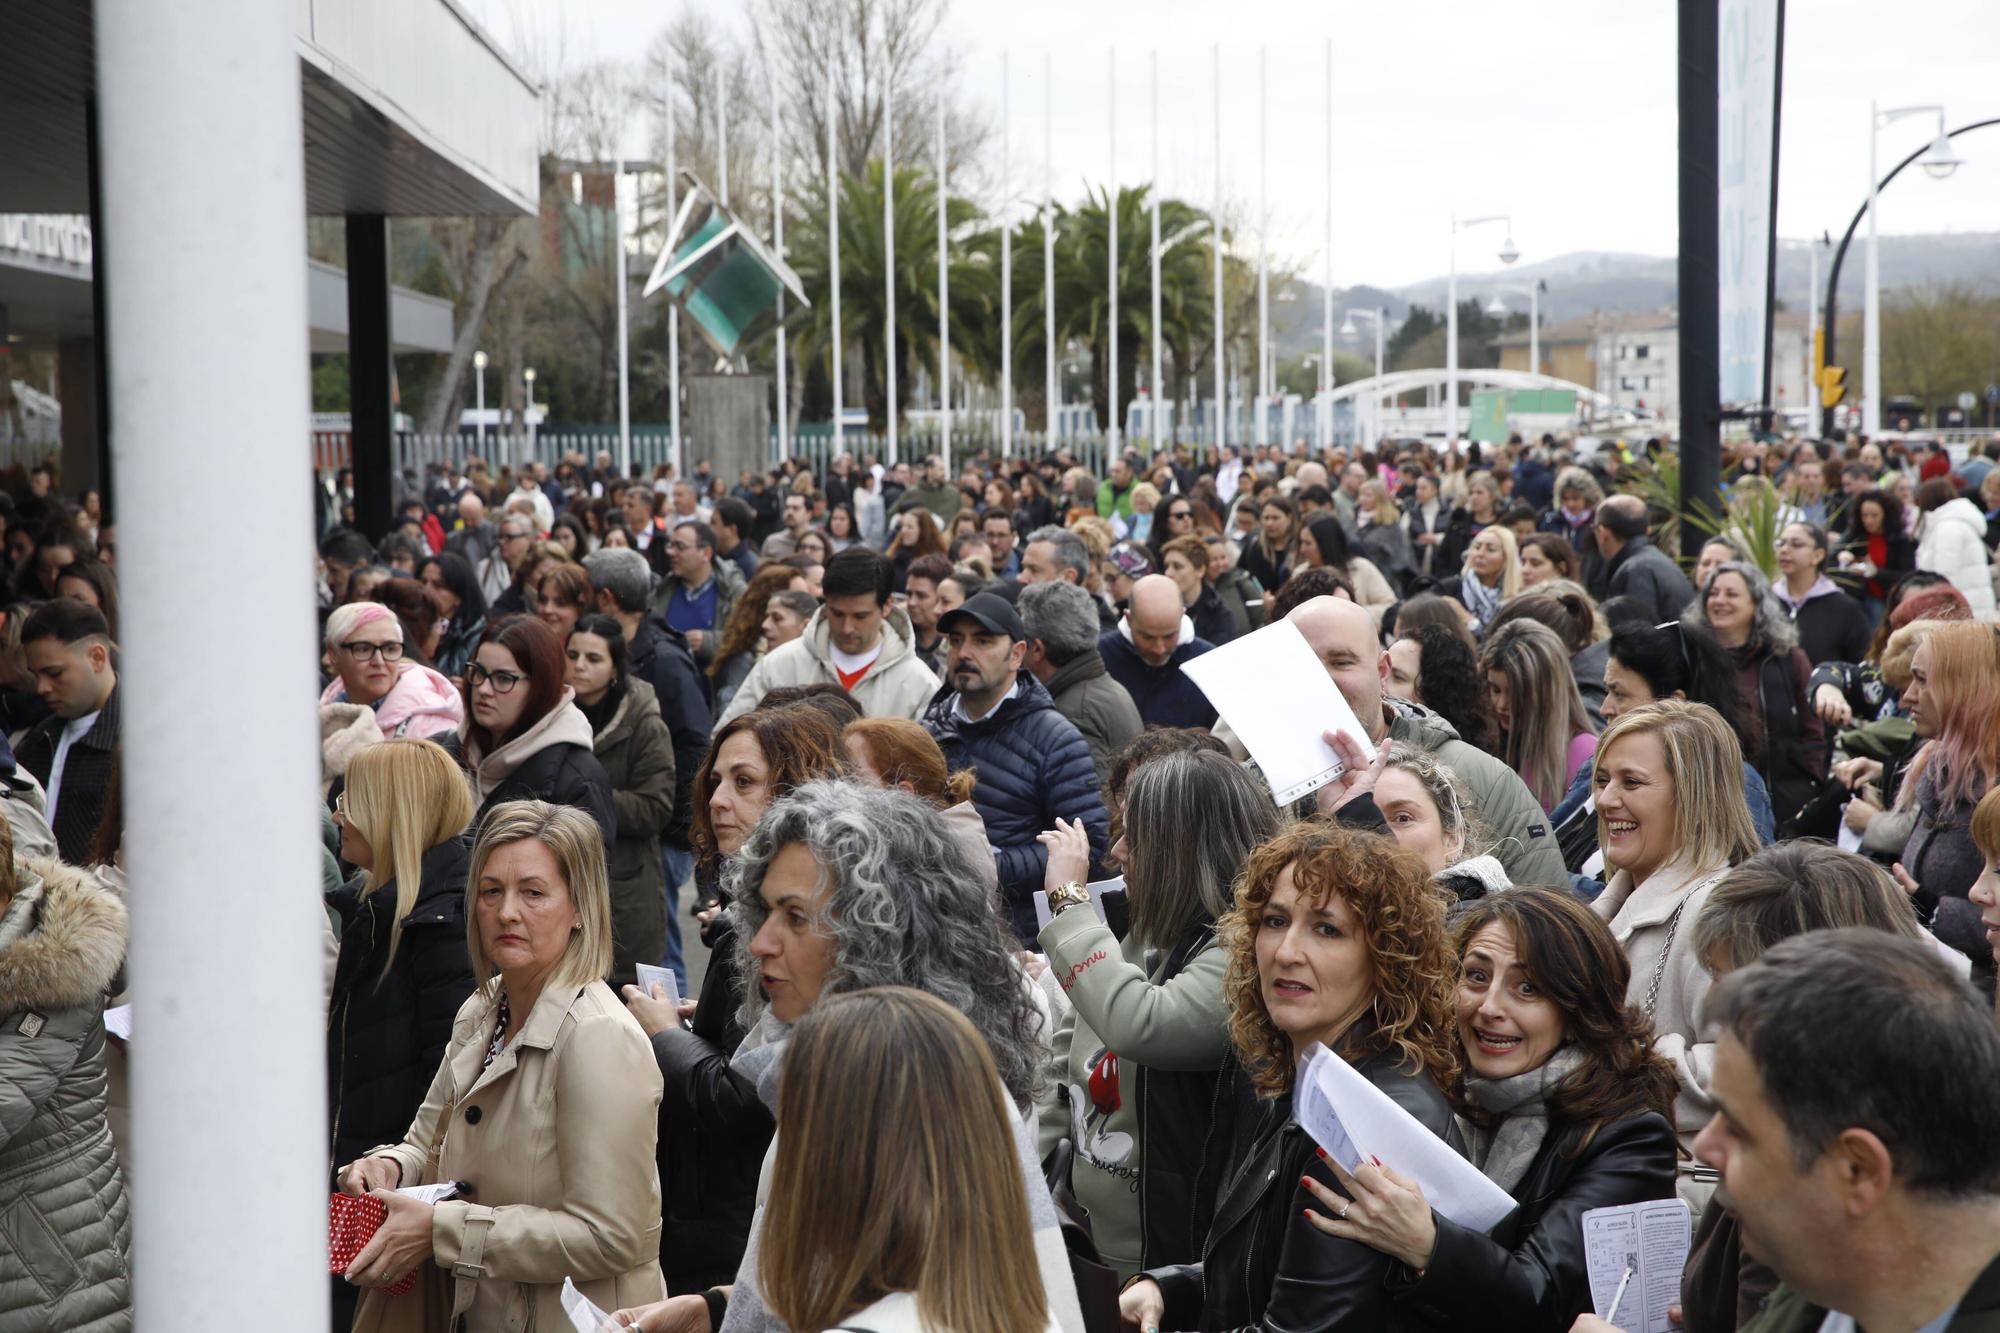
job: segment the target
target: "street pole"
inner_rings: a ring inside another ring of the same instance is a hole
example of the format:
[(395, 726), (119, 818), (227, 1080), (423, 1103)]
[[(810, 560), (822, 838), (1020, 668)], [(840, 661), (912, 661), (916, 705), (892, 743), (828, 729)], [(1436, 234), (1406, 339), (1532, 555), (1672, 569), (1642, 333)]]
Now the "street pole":
[(629, 474), (631, 449), (630, 424), (628, 321), (628, 260), (626, 250), (621, 199), (624, 172), (622, 159), (614, 164), (612, 211), (616, 274), (618, 338), (619, 468), (621, 477)]
[(832, 419), (831, 446), (833, 457), (842, 452), (843, 426), (843, 407), (840, 234), (838, 221), (840, 178), (838, 163), (836, 126), (837, 104), (832, 70), (825, 71), (826, 81), (825, 111), (826, 125), (826, 181), (828, 206), (829, 280), (831, 295), (831, 369)]
[(1054, 301), (1054, 238), (1055, 220), (1052, 179), (1052, 59), (1045, 51), (1044, 64), (1044, 284), (1043, 298), (1045, 327), (1045, 452), (1054, 448), (1057, 437), (1059, 397)]
[(935, 131), (939, 327), (938, 372), (938, 394), (940, 410), (940, 452), (948, 476), (951, 470), (951, 428), (950, 365), (947, 188), (948, 177), (945, 138), (945, 99), (941, 86), (936, 98)]
[(1334, 63), (1333, 41), (1328, 39), (1325, 52), (1325, 147), (1324, 265), (1322, 332), (1319, 411), (1320, 447), (1323, 453), (1332, 446), (1333, 410), (1331, 396), (1335, 383), (1333, 368), (1333, 312), (1334, 290), (1333, 273), (1334, 161), (1333, 120), (1333, 81)]
[[(1455, 447), (1458, 428), (1458, 323), (1456, 276), (1456, 237), (1459, 225), (1455, 215), (1451, 218), (1451, 239), (1448, 274), (1446, 357), (1446, 415), (1445, 446), (1448, 450)], [(1684, 6), (1690, 0), (1679, 0)]]
[(534, 385), (536, 378), (536, 372), (531, 366), (523, 369), (523, 377), (525, 389), (525, 401), (523, 419), (526, 430), (527, 452), (520, 465), (524, 469), (535, 460), (537, 453), (537, 422), (534, 415)]
[(1259, 75), (1258, 252), (1257, 294), (1258, 314), (1256, 387), (1252, 402), (1256, 417), (1254, 439), (1258, 445), (1269, 444), (1267, 398), (1270, 386), (1269, 312), (1268, 289), (1268, 193), (1267, 189), (1268, 99), (1267, 50), (1260, 46), (1258, 53)]
[[(668, 338), (670, 393), (669, 414), (669, 449), (672, 472), (677, 479), (685, 475), (681, 421), (681, 364), (679, 344), (679, 305), (671, 302), (668, 313)], [(670, 49), (665, 58), (664, 130), (666, 154), (666, 235), (671, 238), (678, 209), (674, 75), (673, 58)]]
[(886, 459), (888, 466), (894, 467), (898, 461), (898, 402), (894, 212), (894, 84), (890, 78), (884, 84), (884, 144), (883, 163), (884, 185), (884, 246), (886, 298), (886, 370), (887, 418)]
[[(784, 235), (784, 155), (781, 149), (778, 104), (775, 87), (770, 87), (769, 137), (771, 141), (772, 229), (774, 252), (782, 260), (785, 254)], [(778, 296), (775, 364), (778, 442), (778, 458), (781, 463), (790, 456), (788, 372), (788, 341), (783, 321), (785, 317), (784, 297), (782, 287)]]
[(728, 93), (726, 72), (718, 68), (716, 84), (716, 125), (718, 145), (718, 183), (721, 203), (727, 208), (730, 203), (729, 160), (726, 111)]
[(1820, 417), (1820, 393), (1818, 380), (1820, 339), (1819, 310), (1819, 242), (1808, 238), (1809, 273), (1809, 292), (1808, 297), (1809, 319), (1807, 392), (1809, 430), (1817, 428)]
[(1378, 307), (1376, 313), (1375, 377), (1377, 381), (1370, 394), (1371, 402), (1370, 416), (1374, 427), (1375, 442), (1379, 443), (1383, 433), (1383, 397), (1380, 382), (1384, 373), (1385, 333), (1387, 314), (1386, 307)]
[(477, 350), (474, 355), (474, 363), (476, 374), (476, 389), (477, 443), (480, 454), (484, 458), (486, 448), (485, 397), (484, 390), (485, 372), (488, 362), (487, 354), (482, 350)]
[(1224, 419), (1227, 408), (1224, 361), (1225, 329), (1223, 311), (1222, 202), (1223, 176), (1221, 128), (1220, 49), (1218, 44), (1212, 47), (1212, 105), (1214, 140), (1214, 175), (1211, 228), (1213, 263), (1213, 314), (1215, 413), (1215, 440), (1218, 456), (1225, 441)]
[(1156, 47), (1151, 53), (1151, 76), (1150, 107), (1152, 156), (1149, 187), (1151, 234), (1150, 264), (1151, 334), (1151, 367), (1149, 379), (1152, 447), (1155, 455), (1161, 450), (1163, 437), (1162, 416), (1169, 408), (1162, 382), (1162, 354), (1160, 268), (1160, 193), (1158, 95), (1158, 52)]
[[(1678, 0), (1678, 100), (1679, 104), (1678, 257), (1681, 428), (1679, 509), (1684, 515), (1717, 508), (1720, 489), (1720, 318), (1718, 204), (1718, 9), (1713, 0)], [(1698, 555), (1704, 537), (1698, 524), (1684, 520), (1680, 525), (1682, 554), (1691, 559)]]
[(1871, 439), (1881, 433), (1880, 338), (1878, 224), (1878, 150), (1880, 119), (1878, 103), (1870, 101), (1870, 141), (1867, 218), (1868, 222), (1865, 251), (1863, 375), (1864, 416), (1862, 430)]
[(1010, 55), (1003, 51), (1002, 62), (1001, 129), (1002, 149), (1000, 204), (1001, 244), (1001, 380), (1000, 427), (1001, 455), (1003, 460), (1011, 457), (1014, 402), (1012, 354), (1012, 314), (1014, 303), (1011, 252), (1011, 222)]
[(1120, 435), (1118, 357), (1118, 213), (1119, 209), (1116, 114), (1116, 45), (1109, 49), (1107, 75), (1107, 95), (1109, 114), (1109, 174), (1107, 184), (1108, 242), (1107, 265), (1108, 305), (1108, 345), (1107, 372), (1108, 402), (1105, 435), (1107, 472), (1110, 459), (1117, 454)]
[[(126, 429), (111, 438), (121, 495), (175, 497), (170, 504), (132, 503), (119, 510), (119, 574), (126, 596), (119, 631), (124, 837), (120, 861), (132, 874), (128, 967), (144, 1037), (132, 1044), (131, 1249), (133, 1325), (156, 1330), (205, 1323), (322, 1329), (327, 1289), (323, 1063), (294, 1039), (320, 1021), (320, 907), (267, 886), (312, 883), (320, 856), (314, 840), (319, 755), (305, 685), (315, 677), (311, 512), (296, 452), (310, 429), (301, 98), (295, 8), (259, 0), (220, 0), (184, 8), (139, 0), (105, 0), (96, 7), (94, 94), (101, 132), (103, 249), (109, 405)], [(43, 1059), (62, 1049), (67, 1086), (103, 1088), (99, 1057), (66, 1065), (104, 1038), (95, 1019), (74, 1044), (34, 1039), (51, 1006), (86, 1002), (26, 998), (28, 943), (13, 950), (7, 1032), (23, 1063), (9, 1068), (7, 1134), (25, 1129)], [(80, 1271), (31, 1202), (13, 1195), (6, 1227), (28, 1276), (80, 1294), (90, 1275), (125, 1271), (123, 1253), (99, 1255)], [(57, 1099), (48, 1103), (56, 1153), (109, 1153)], [(228, 1206), (189, 1205), (215, 1193), (220, 1162), (257, 1197)], [(180, 571), (228, 564), (228, 589), (191, 590)], [(237, 163), (222, 207), (215, 188), (215, 145), (227, 142)], [(220, 699), (258, 721), (254, 728), (212, 725)], [(39, 1328), (34, 1296), (17, 1289), (13, 1325)], [(14, 1189), (54, 1159), (46, 1148), (42, 1164), (14, 1162)], [(87, 1193), (63, 1209), (77, 1223), (91, 1210)], [(210, 646), (198, 671), (188, 658), (194, 644)], [(228, 385), (226, 421), (218, 421), (216, 394)], [(227, 1255), (226, 1297), (217, 1283), (219, 1257)]]

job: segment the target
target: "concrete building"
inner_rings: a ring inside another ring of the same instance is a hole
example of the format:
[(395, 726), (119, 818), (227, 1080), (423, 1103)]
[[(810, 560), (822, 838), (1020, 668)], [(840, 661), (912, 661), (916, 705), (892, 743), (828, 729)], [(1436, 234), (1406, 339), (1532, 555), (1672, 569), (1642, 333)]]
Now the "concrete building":
[[(1540, 338), (1541, 372), (1596, 390), (1622, 409), (1676, 421), (1679, 413), (1678, 314), (1671, 310), (1623, 315), (1595, 314), (1543, 327)], [(1807, 405), (1810, 350), (1807, 315), (1783, 310), (1775, 317), (1772, 340), (1772, 406), (1780, 411)], [(1528, 370), (1529, 336), (1523, 331), (1496, 339), (1502, 370)]]

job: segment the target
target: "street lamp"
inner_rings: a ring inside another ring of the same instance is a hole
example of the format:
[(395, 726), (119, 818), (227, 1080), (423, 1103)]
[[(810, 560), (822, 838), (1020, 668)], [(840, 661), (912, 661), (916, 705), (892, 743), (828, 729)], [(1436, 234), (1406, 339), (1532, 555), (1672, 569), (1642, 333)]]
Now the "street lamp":
[[(1373, 322), (1375, 330), (1375, 377), (1378, 382), (1371, 396), (1371, 417), (1378, 442), (1381, 434), (1381, 387), (1379, 382), (1384, 373), (1386, 309), (1376, 308), (1351, 308), (1344, 312), (1341, 333), (1343, 337), (1354, 337), (1358, 332), (1354, 322), (1357, 315)], [(1328, 380), (1330, 388), (1332, 375), (1328, 367)]]
[(1880, 130), (1898, 120), (1915, 115), (1935, 115), (1938, 134), (1920, 163), (1927, 175), (1940, 181), (1950, 176), (1962, 162), (1954, 153), (1946, 128), (1944, 107), (1935, 104), (1915, 105), (1884, 110), (1871, 101), (1871, 129), (1869, 165), (1868, 232), (1866, 249), (1863, 366), (1864, 433), (1872, 438), (1881, 432), (1880, 329), (1880, 302), (1877, 207), (1878, 195), (1878, 150)]
[(533, 414), (536, 373), (532, 367), (526, 367), (523, 371), (526, 393), (523, 419), (527, 426), (528, 436), (528, 459), (523, 461), (523, 465), (533, 458), (536, 442), (535, 436), (536, 426)]
[(1511, 215), (1485, 215), (1462, 220), (1454, 215), (1451, 220), (1450, 237), (1450, 263), (1448, 283), (1447, 342), (1447, 394), (1446, 443), (1448, 448), (1456, 440), (1458, 428), (1458, 328), (1456, 289), (1456, 239), (1459, 231), (1481, 225), (1498, 222), (1506, 225), (1506, 236), (1497, 255), (1503, 264), (1513, 264), (1520, 256), (1511, 234)]
[(1497, 318), (1503, 317), (1510, 312), (1499, 294), (1527, 295), (1530, 302), (1530, 373), (1541, 374), (1539, 350), (1539, 294), (1546, 289), (1546, 282), (1539, 279), (1532, 283), (1518, 284), (1503, 284), (1496, 287), (1494, 296), (1485, 309), (1488, 315)]
[(482, 457), (485, 452), (484, 384), (485, 371), (489, 363), (488, 355), (482, 350), (476, 350), (473, 356), (473, 362), (476, 372), (476, 426), (478, 447)]

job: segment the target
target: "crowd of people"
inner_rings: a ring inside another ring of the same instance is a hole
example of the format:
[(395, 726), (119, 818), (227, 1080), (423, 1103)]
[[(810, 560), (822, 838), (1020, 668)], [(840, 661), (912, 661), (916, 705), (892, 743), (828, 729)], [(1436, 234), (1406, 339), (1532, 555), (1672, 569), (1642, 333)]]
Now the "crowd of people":
[[(1548, 438), (1497, 445), (1127, 451), (1098, 475), (1071, 457), (787, 461), (763, 474), (620, 477), (605, 455), (513, 470), (470, 459), (407, 478), (391, 533), (356, 531), (344, 477), (322, 490), (322, 782), (328, 1190), (378, 1201), (380, 1225), (330, 1283), (336, 1329), (569, 1328), (566, 1287), (641, 1333), (837, 1329), (1094, 1333), (1258, 1329), (1601, 1331), (1581, 1223), (1589, 1209), (1679, 1198), (1693, 1238), (1672, 1319), (1688, 1330), (1975, 1330), (2000, 1310), (2000, 1033), (2000, 628), (1994, 618), (2000, 446), (1959, 458), (1919, 441), (1745, 441), (1726, 450), (1727, 516), (1684, 565), (1677, 518), (1642, 498), (1660, 452)], [(44, 467), (1, 503), (14, 597), (3, 612), (0, 867), (0, 1330), (126, 1327), (131, 1301), (123, 1047), (103, 1018), (124, 985), (115, 531), (90, 495), (67, 503)], [(1285, 806), (1185, 664), (1263, 628), (1301, 637), (1355, 716), (1359, 735), (1300, 716), (1343, 760), (1339, 777)], [(1514, 1200), (1490, 1229), (1452, 1221), (1399, 1161), (1345, 1158), (1301, 1123), (1303, 1060), (1324, 1048)]]

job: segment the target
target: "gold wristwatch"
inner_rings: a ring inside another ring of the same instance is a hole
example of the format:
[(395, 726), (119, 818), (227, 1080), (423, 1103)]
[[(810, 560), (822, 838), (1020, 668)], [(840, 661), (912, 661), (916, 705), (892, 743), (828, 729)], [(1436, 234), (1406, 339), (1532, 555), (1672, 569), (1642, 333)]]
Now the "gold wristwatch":
[(1082, 883), (1073, 880), (1046, 891), (1046, 895), (1052, 918), (1069, 907), (1090, 902), (1089, 890)]

